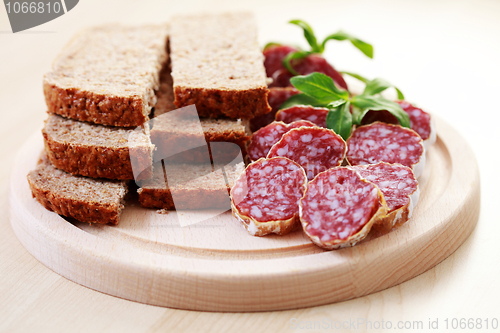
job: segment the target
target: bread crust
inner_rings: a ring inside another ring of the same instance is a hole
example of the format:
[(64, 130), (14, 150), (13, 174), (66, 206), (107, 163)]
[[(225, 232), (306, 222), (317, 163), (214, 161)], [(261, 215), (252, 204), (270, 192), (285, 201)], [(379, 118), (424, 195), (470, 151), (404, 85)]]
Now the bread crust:
[[(112, 147), (113, 142), (109, 142), (110, 146), (90, 145), (83, 143), (65, 141), (51, 136), (51, 132), (47, 128), (50, 117), (42, 131), (44, 140), (45, 150), (50, 161), (55, 167), (74, 175), (84, 176), (94, 178), (102, 178), (120, 180), (146, 179), (152, 177), (152, 154), (153, 146), (147, 147), (143, 146), (133, 147)], [(131, 160), (131, 154), (134, 159), (134, 167), (138, 170), (144, 170), (141, 174), (134, 176)]]
[(123, 127), (138, 127), (150, 119), (144, 113), (144, 104), (141, 96), (130, 96), (124, 97), (114, 96), (87, 91), (76, 88), (64, 88), (60, 87), (55, 83), (51, 82), (47, 75), (44, 79), (43, 88), (46, 102), (49, 113), (56, 114), (72, 119), (99, 124)]
[[(34, 198), (47, 209), (61, 215), (73, 218), (81, 222), (104, 224), (110, 223), (115, 225), (119, 223), (120, 216), (121, 212), (124, 208), (123, 198), (127, 190), (125, 182), (121, 182), (124, 190), (122, 200), (118, 203), (111, 203), (91, 202), (83, 200), (77, 195), (70, 197), (61, 194), (57, 186), (51, 187), (50, 180), (44, 177), (44, 172), (37, 168), (29, 173), (27, 177), (33, 198)], [(49, 162), (43, 157), (40, 162), (43, 169), (43, 164), (48, 165)], [(73, 182), (78, 182), (79, 177), (75, 176)]]
[[(164, 189), (156, 188), (138, 188), (139, 198), (140, 205), (146, 208), (171, 209), (197, 209), (220, 208), (225, 208), (229, 209), (229, 195), (228, 197), (229, 188), (227, 193), (219, 190), (195, 189), (188, 190), (188, 189), (179, 190), (176, 194), (177, 207), (174, 203), (171, 191), (169, 188)], [(182, 205), (182, 203), (189, 203), (189, 206)]]
[(214, 118), (221, 117), (249, 119), (271, 112), (271, 108), (267, 102), (267, 98), (269, 91), (266, 86), (253, 89), (234, 91), (236, 90), (224, 90), (199, 88), (180, 86), (174, 86), (174, 90), (175, 98), (174, 103), (178, 108), (195, 104), (200, 117), (209, 117)]

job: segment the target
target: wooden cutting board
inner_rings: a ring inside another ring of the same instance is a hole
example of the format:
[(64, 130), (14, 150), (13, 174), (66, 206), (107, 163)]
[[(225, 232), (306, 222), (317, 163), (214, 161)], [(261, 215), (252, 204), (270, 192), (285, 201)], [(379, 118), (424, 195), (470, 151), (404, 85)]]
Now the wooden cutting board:
[(177, 213), (159, 214), (154, 210), (141, 208), (137, 203), (125, 209), (119, 226), (97, 226), (80, 223), (70, 223), (58, 215), (45, 209), (32, 198), (26, 178), (27, 173), (34, 168), (43, 147), (42, 136), (38, 132), (23, 146), (14, 163), (10, 186), (10, 207), (11, 223), (16, 235), (27, 250), (42, 263), (59, 274), (77, 283), (107, 294), (148, 304), (194, 310), (221, 311), (266, 311), (306, 307), (341, 301), (380, 291), (408, 280), (438, 264), (457, 249), (469, 235), (477, 223), (480, 209), (480, 186), (478, 169), (473, 153), (462, 137), (444, 121), (436, 119), (438, 140), (427, 153), (427, 164), (420, 180), (421, 196), (413, 216), (404, 226), (386, 234), (371, 234), (369, 239), (354, 247), (335, 251), (324, 251), (314, 245), (300, 231), (284, 236), (251, 237), (229, 212), (217, 215), (209, 211), (183, 213), (182, 220), (211, 218), (186, 227), (180, 227)]

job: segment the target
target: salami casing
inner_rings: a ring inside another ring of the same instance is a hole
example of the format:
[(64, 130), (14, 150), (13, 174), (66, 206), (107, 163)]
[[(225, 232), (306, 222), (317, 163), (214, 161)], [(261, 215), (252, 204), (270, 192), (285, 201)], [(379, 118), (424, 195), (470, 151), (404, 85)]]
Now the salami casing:
[(256, 236), (262, 236), (272, 233), (283, 235), (293, 230), (298, 223), (298, 201), (303, 196), (307, 182), (307, 178), (303, 169), (296, 163), (286, 158), (277, 157), (269, 159), (261, 159), (248, 165), (246, 169), (240, 176), (231, 190), (231, 204), (233, 216), (239, 220), (250, 234)]
[(289, 123), (300, 120), (307, 120), (315, 124), (320, 127), (326, 128), (326, 118), (329, 111), (327, 108), (322, 108), (303, 105), (298, 105), (285, 109), (279, 110), (276, 114), (276, 121), (282, 121), (285, 123)]
[(375, 226), (381, 229), (389, 230), (399, 226), (406, 222), (412, 216), (413, 208), (417, 205), (419, 197), (419, 190), (418, 183), (411, 169), (400, 164), (392, 164), (380, 162), (376, 164), (360, 165), (349, 168), (357, 172), (363, 178), (375, 184), (381, 191), (387, 204), (388, 211), (386, 215), (377, 222)]
[(308, 183), (306, 191), (299, 204), (300, 210), (300, 218), (305, 234), (317, 245), (326, 249), (335, 249), (354, 245), (367, 236), (374, 223), (385, 215), (387, 208), (384, 198), (377, 186), (361, 177), (357, 172), (346, 167), (336, 167), (321, 173)]
[(416, 177), (420, 176), (423, 170), (425, 162), (425, 158), (424, 149), (421, 137), (413, 130), (396, 125), (388, 124), (380, 122), (376, 122), (371, 124), (358, 127), (351, 135), (347, 141), (347, 145), (348, 149), (346, 158), (350, 165), (361, 165), (372, 164), (380, 162), (397, 163), (410, 167), (413, 171)]
[(277, 156), (286, 157), (296, 162), (303, 167), (309, 180), (311, 180), (319, 173), (328, 169), (341, 165), (346, 153), (346, 144), (342, 138), (332, 130), (316, 127), (299, 127), (291, 130), (284, 134), (280, 140), (276, 144), (271, 147), (267, 157), (270, 158)]
[(309, 127), (315, 127), (316, 125), (308, 121), (302, 120), (287, 124), (280, 122), (274, 122), (260, 129), (253, 134), (250, 143), (248, 147), (248, 155), (251, 161), (255, 161), (261, 158), (265, 158), (267, 155), (271, 147), (280, 140), (283, 135), (284, 134), (294, 128), (297, 128), (302, 126)]

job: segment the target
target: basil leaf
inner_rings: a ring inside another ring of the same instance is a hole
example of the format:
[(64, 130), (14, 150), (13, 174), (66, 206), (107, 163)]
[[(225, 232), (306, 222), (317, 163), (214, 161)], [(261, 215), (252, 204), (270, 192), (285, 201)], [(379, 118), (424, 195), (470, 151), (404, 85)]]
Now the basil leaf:
[(348, 75), (357, 79), (360, 81), (364, 82), (366, 84), (370, 81), (364, 77), (361, 76), (361, 75), (350, 72), (342, 71), (339, 73), (343, 74)]
[(298, 94), (294, 95), (289, 98), (281, 105), (279, 109), (283, 109), (291, 107), (297, 105), (309, 105), (317, 107), (321, 107), (326, 105), (325, 104), (320, 102), (314, 98), (310, 96), (306, 95), (302, 93), (303, 94)]
[(279, 46), (282, 45), (282, 44), (274, 42), (270, 42), (268, 43), (264, 46), (263, 51), (264, 51), (268, 48), (275, 46)]
[(320, 47), (322, 53), (323, 50), (324, 52), (326, 42), (330, 40), (337, 40), (339, 41), (348, 40), (357, 48), (364, 54), (370, 58), (373, 58), (373, 46), (357, 38), (342, 31), (338, 31), (338, 32), (330, 35), (325, 38)]
[(299, 73), (294, 70), (291, 64), (291, 60), (297, 59), (301, 59), (305, 57), (311, 53), (307, 51), (294, 51), (296, 52), (292, 52), (288, 53), (282, 61), (283, 66), (291, 73), (294, 75), (299, 75)]
[(368, 111), (380, 111), (384, 110), (389, 112), (397, 118), (401, 126), (405, 127), (410, 128), (410, 122), (408, 114), (404, 111), (398, 103), (393, 102), (386, 99), (381, 96), (375, 96), (359, 95), (353, 97), (351, 101), (354, 106), (360, 110), (355, 110), (354, 114), (355, 118), (353, 120), (353, 124), (359, 124)]
[(315, 53), (321, 53), (322, 51), (319, 45), (312, 29), (307, 23), (301, 20), (292, 20), (288, 22), (295, 25), (296, 25), (300, 27), (304, 30), (304, 36), (311, 47), (311, 51)]
[(396, 90), (398, 95), (398, 99), (403, 100), (404, 96), (400, 90), (387, 81), (381, 78), (375, 78), (374, 80), (368, 81), (362, 95), (374, 95), (378, 94), (387, 89), (393, 86)]
[(352, 117), (350, 111), (350, 103), (349, 101), (336, 108), (330, 110), (327, 115), (326, 121), (326, 125), (328, 129), (332, 129), (338, 134), (345, 140), (347, 140), (351, 133), (352, 125)]
[(324, 74), (318, 72), (314, 72), (305, 76), (296, 76), (291, 78), (290, 81), (293, 86), (305, 94), (310, 96), (322, 103), (327, 104), (336, 101), (340, 99), (345, 100), (349, 100), (349, 93), (336, 87), (332, 78)]

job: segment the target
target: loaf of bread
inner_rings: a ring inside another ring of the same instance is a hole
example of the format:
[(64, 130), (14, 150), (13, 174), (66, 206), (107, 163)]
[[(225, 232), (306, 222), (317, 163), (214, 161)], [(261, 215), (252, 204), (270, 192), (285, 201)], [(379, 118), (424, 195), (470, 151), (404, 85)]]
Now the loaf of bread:
[(127, 192), (126, 181), (113, 181), (75, 176), (60, 170), (53, 166), (44, 154), (35, 170), (31, 171), (27, 176), (33, 197), (43, 205), (47, 209), (63, 216), (70, 217), (82, 222), (106, 224), (107, 223), (118, 224), (119, 220), (120, 214), (124, 207), (124, 199)]
[(48, 157), (54, 166), (71, 174), (97, 178), (117, 179), (119, 180), (134, 179), (133, 162), (136, 175), (135, 179), (143, 179), (152, 177), (152, 156), (154, 148), (150, 140), (148, 123), (134, 130), (93, 124), (68, 119), (55, 115), (50, 115), (42, 132)]
[(134, 27), (115, 25), (106, 25), (86, 29), (75, 36), (66, 46), (53, 63), (51, 72), (45, 75), (43, 86), (48, 112), (58, 114), (68, 118), (100, 124), (125, 127), (137, 127), (149, 120), (149, 114), (156, 101), (155, 92), (159, 87), (159, 72), (167, 60), (167, 25), (149, 25)]
[[(157, 95), (158, 101), (154, 112), (155, 118), (153, 119), (151, 133), (151, 140), (156, 147), (156, 156), (168, 156), (172, 147), (180, 147), (183, 145), (189, 145), (190, 142), (230, 142), (235, 144), (234, 147), (224, 147), (224, 156), (222, 156), (220, 150), (216, 159), (229, 161), (232, 157), (236, 155), (241, 151), (244, 157), (246, 154), (246, 143), (249, 139), (251, 134), (249, 130), (249, 120), (224, 119), (202, 118), (186, 116), (180, 111), (168, 113), (177, 108), (173, 102), (173, 93), (172, 78), (168, 66), (162, 70), (161, 79), (161, 85)], [(186, 153), (177, 155), (175, 161), (179, 163), (205, 163), (208, 159), (208, 152), (207, 145), (203, 145), (198, 149), (193, 149)], [(204, 137), (204, 141), (199, 139)]]
[(210, 164), (166, 164), (164, 169), (160, 166), (155, 165), (153, 178), (142, 182), (141, 186), (138, 190), (140, 203), (142, 207), (165, 209), (194, 209), (225, 208), (230, 209), (229, 191), (240, 174), (244, 169), (244, 164), (241, 163), (233, 165), (228, 165), (221, 168), (214, 169)]
[(171, 22), (169, 38), (170, 44), (170, 55), (172, 67), (172, 75), (174, 83), (175, 105), (179, 107), (195, 104), (201, 117), (223, 117), (249, 119), (270, 112), (271, 109), (267, 101), (268, 90), (266, 83), (266, 75), (263, 63), (263, 55), (258, 44), (256, 23), (252, 13), (228, 13), (226, 14), (210, 14), (187, 16), (182, 15), (174, 17)]

